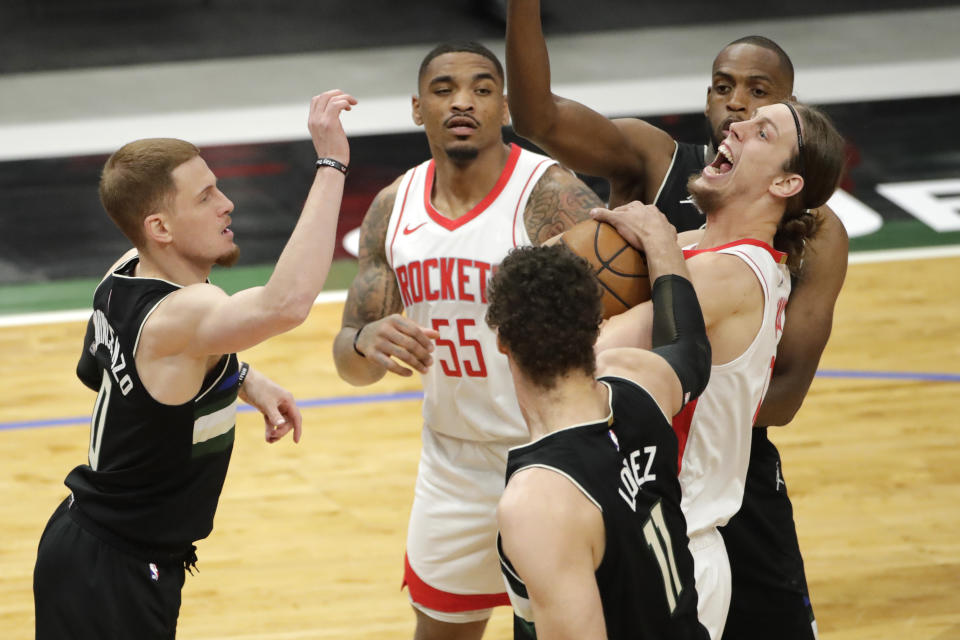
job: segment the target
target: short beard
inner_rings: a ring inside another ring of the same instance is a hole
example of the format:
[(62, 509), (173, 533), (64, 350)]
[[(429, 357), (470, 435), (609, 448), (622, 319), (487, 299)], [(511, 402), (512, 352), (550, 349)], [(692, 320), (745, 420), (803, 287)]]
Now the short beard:
[(477, 147), (469, 146), (454, 146), (445, 148), (445, 152), (450, 160), (459, 165), (466, 164), (476, 159), (479, 155), (479, 150)]
[(692, 174), (687, 182), (687, 190), (694, 204), (704, 216), (719, 209), (722, 204), (722, 196), (716, 192), (697, 184), (697, 180), (701, 174)]
[(229, 252), (219, 257), (215, 262), (216, 265), (229, 268), (235, 265), (238, 260), (240, 255), (240, 247), (234, 246)]

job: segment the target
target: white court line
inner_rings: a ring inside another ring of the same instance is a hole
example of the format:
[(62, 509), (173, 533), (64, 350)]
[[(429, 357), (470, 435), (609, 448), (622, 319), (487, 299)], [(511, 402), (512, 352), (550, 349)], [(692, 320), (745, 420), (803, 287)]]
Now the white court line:
[[(899, 249), (857, 252), (850, 254), (849, 264), (859, 264), (954, 257), (960, 256), (960, 245), (949, 245), (940, 247)], [(92, 313), (88, 308), (78, 310), (0, 315), (0, 328), (86, 321)], [(346, 300), (347, 290), (320, 292), (314, 304), (342, 303)]]
[[(146, 137), (176, 137), (188, 140), (199, 146), (273, 142), (308, 139), (305, 123), (307, 106), (302, 103), (284, 105), (147, 114), (78, 120), (0, 125), (0, 161), (110, 153), (131, 140)], [(940, 96), (960, 94), (960, 58), (806, 69), (796, 74), (797, 95), (804, 101), (819, 104)], [(703, 73), (677, 77), (557, 85), (554, 93), (580, 102), (610, 117), (627, 115), (648, 116), (702, 111), (707, 78)], [(411, 122), (409, 95), (363, 99), (363, 107), (344, 116), (344, 128), (349, 136), (410, 132), (420, 129)]]

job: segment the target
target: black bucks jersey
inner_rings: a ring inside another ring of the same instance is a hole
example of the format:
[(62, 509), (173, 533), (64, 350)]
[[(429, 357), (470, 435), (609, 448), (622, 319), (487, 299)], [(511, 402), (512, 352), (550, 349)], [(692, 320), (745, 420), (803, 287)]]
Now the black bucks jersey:
[(208, 374), (197, 396), (182, 405), (167, 405), (154, 400), (144, 388), (138, 376), (134, 361), (141, 330), (146, 320), (165, 297), (181, 287), (162, 280), (132, 276), (139, 258), (133, 257), (100, 282), (94, 296), (94, 309), (77, 372), (84, 384), (99, 391), (92, 415), (88, 464), (76, 467), (64, 481), (73, 493), (74, 507), (87, 519), (123, 539), (154, 550), (179, 550), (210, 533), (232, 450), (237, 396), (240, 381), (236, 354), (225, 355)]
[[(602, 513), (606, 539), (604, 556), (595, 573), (609, 639), (637, 639), (704, 640), (709, 637), (697, 618), (697, 597), (685, 523), (680, 507), (680, 488), (677, 476), (677, 442), (669, 420), (649, 394), (635, 383), (619, 378), (601, 378), (611, 389), (611, 416), (605, 421), (558, 430), (532, 443), (509, 450), (506, 479), (527, 466), (548, 467), (569, 478)], [(505, 555), (498, 539), (502, 570), (515, 614), (515, 638), (536, 638), (535, 624), (526, 587)]]
[(677, 142), (672, 162), (656, 196), (654, 204), (680, 232), (700, 228), (705, 222), (705, 218), (690, 199), (686, 184), (691, 175), (701, 173), (707, 163), (708, 146)]

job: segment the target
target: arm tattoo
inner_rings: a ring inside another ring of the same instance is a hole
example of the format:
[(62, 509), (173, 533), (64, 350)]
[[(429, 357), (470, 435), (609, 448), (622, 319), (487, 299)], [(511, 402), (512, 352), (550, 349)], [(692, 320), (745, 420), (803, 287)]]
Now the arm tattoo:
[(342, 326), (358, 328), (362, 325), (401, 311), (403, 307), (395, 276), (386, 258), (385, 247), (387, 230), (396, 195), (397, 182), (379, 192), (368, 210), (361, 227), (359, 253), (359, 268), (349, 290), (342, 317)]
[(604, 206), (598, 196), (586, 185), (572, 174), (558, 166), (552, 166), (543, 175), (535, 186), (525, 207), (524, 216), (525, 227), (533, 244), (538, 245), (580, 222), (589, 218), (589, 209)]

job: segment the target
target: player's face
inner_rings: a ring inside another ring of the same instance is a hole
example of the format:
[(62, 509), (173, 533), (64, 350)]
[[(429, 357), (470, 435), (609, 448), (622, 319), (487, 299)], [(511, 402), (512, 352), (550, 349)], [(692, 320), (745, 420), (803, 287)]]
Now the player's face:
[(782, 169), (798, 149), (798, 142), (796, 126), (788, 106), (781, 104), (764, 106), (757, 110), (749, 120), (731, 123), (728, 136), (719, 145), (717, 159), (705, 168), (701, 174), (690, 182), (689, 187), (699, 206), (707, 213), (736, 201), (751, 202), (763, 197), (779, 180), (789, 175)]
[(782, 68), (777, 54), (768, 49), (750, 44), (741, 43), (727, 47), (715, 58), (712, 74), (712, 83), (708, 90), (705, 112), (715, 148), (727, 135), (731, 123), (745, 120), (760, 107), (783, 101), (789, 98), (792, 92), (791, 80)]
[(230, 266), (237, 260), (239, 250), (233, 240), (233, 233), (229, 226), (234, 205), (217, 187), (216, 177), (201, 157), (197, 156), (175, 168), (171, 173), (176, 190), (173, 200), (173, 214), (170, 219), (175, 242), (180, 252), (192, 259), (207, 263), (207, 268), (215, 263)]
[(423, 126), (432, 148), (440, 147), (452, 160), (467, 162), (476, 157), (483, 148), (502, 143), (501, 127), (510, 122), (503, 90), (503, 82), (492, 62), (482, 55), (466, 52), (454, 52), (437, 56), (429, 64), (420, 80), (419, 87), (420, 95), (413, 98), (413, 116), (416, 123)]

